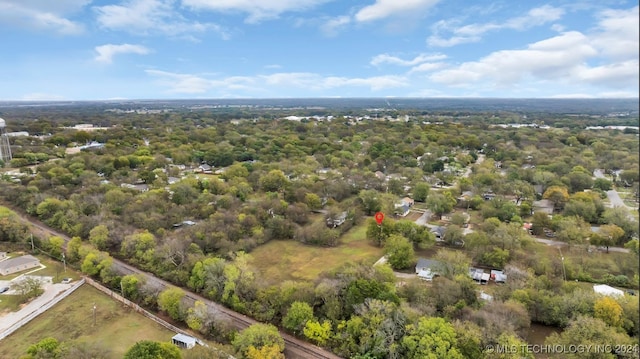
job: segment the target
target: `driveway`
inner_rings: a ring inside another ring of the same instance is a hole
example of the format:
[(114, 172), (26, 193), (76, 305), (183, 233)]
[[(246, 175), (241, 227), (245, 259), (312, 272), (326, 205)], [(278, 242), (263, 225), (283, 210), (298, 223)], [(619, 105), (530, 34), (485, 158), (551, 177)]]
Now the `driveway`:
[[(25, 317), (38, 309), (53, 299), (59, 294), (72, 287), (76, 283), (66, 284), (55, 283), (57, 284), (46, 284), (43, 286), (44, 292), (42, 295), (36, 298), (18, 311), (0, 314), (0, 333), (2, 333), (16, 323)], [(6, 293), (1, 295), (0, 296), (0, 300), (1, 300)]]

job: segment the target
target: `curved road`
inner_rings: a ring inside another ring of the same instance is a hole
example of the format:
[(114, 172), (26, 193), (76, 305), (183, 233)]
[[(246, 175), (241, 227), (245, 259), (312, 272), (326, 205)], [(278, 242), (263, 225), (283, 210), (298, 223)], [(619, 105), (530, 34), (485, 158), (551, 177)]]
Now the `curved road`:
[[(281, 331), (280, 333), (285, 342), (285, 349), (284, 353), (286, 358), (297, 359), (319, 358), (328, 359), (340, 359), (340, 357), (328, 351), (292, 336)], [(240, 330), (244, 329), (251, 325), (259, 322), (243, 314), (236, 312), (217, 303), (183, 288), (187, 294), (185, 297), (194, 302), (197, 300), (206, 304), (216, 319), (227, 320), (235, 329)], [(147, 283), (153, 283), (156, 287), (161, 288), (171, 287), (176, 285), (163, 280), (150, 273), (143, 271), (124, 262), (113, 257), (113, 265), (116, 271), (122, 274), (139, 274), (145, 276)], [(53, 229), (38, 220), (28, 217), (19, 209), (5, 203), (1, 204), (12, 209), (22, 221), (27, 223), (50, 235), (62, 237), (66, 242), (70, 240), (68, 236)]]

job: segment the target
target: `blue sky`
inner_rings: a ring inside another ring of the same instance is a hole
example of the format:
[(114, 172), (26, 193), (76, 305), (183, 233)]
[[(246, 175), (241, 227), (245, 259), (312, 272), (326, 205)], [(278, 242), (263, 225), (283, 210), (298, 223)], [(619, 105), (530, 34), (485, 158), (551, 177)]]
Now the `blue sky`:
[(639, 97), (639, 24), (638, 1), (613, 0), (541, 1), (396, 0), (0, 0), (0, 100), (77, 100), (217, 98), (350, 97), (493, 97), (516, 98), (568, 97)]

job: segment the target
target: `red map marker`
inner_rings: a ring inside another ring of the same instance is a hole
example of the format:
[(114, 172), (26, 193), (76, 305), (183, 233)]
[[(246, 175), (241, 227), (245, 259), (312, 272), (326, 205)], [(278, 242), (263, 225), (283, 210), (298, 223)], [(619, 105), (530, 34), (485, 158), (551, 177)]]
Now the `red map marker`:
[(382, 225), (381, 224), (384, 218), (384, 214), (381, 212), (377, 212), (374, 217), (378, 225)]

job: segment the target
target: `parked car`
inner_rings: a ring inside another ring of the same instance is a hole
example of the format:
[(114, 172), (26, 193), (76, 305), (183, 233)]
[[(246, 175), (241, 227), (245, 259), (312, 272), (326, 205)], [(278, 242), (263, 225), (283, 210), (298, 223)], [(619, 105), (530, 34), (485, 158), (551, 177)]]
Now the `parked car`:
[(72, 282), (72, 278), (63, 278), (61, 282), (63, 284), (67, 284)]
[(10, 288), (8, 287), (4, 287), (0, 288), (0, 294), (7, 292)]

